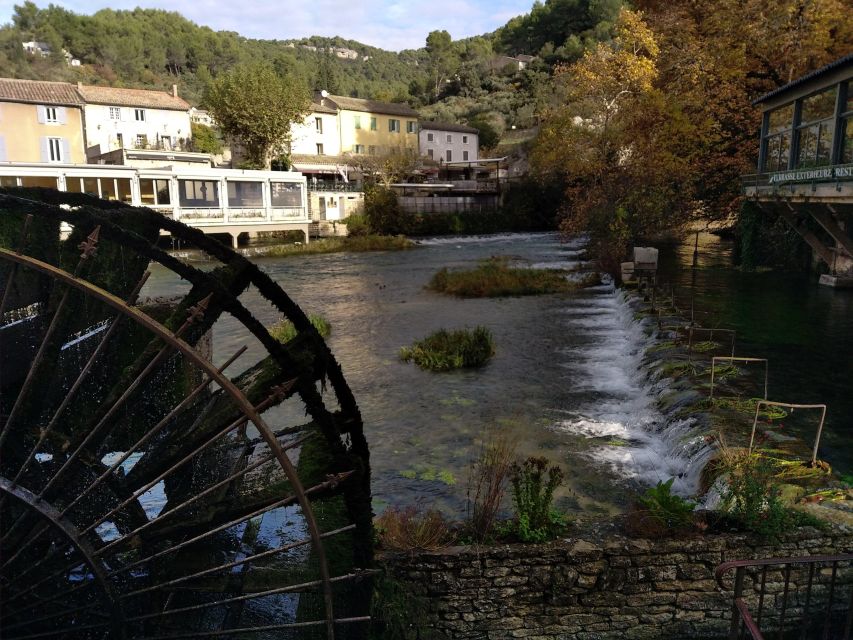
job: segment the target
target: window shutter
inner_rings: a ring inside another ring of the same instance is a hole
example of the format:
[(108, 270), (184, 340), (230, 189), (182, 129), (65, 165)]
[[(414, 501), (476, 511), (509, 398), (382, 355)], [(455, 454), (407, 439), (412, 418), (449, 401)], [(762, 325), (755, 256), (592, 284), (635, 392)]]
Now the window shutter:
[(120, 121), (126, 121), (128, 118), (128, 113), (131, 109), (121, 109), (120, 107)]
[(71, 163), (70, 141), (64, 138), (61, 140), (62, 150), (62, 157), (61, 159), (63, 163)]
[(46, 124), (46, 111), (44, 105), (37, 105), (37, 115), (38, 123), (42, 124)]
[(66, 107), (57, 107), (57, 120), (59, 124), (67, 124), (67, 111)]
[(0, 161), (7, 161), (6, 149), (5, 142), (5, 138), (2, 136), (0, 136)]
[(46, 163), (50, 161), (49, 148), (49, 140), (45, 135), (39, 138), (41, 162)]

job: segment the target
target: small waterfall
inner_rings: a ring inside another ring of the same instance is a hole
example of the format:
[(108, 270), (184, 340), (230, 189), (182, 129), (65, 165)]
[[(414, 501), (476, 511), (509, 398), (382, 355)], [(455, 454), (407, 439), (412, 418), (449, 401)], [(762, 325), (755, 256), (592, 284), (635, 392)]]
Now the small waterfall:
[(700, 473), (712, 452), (697, 421), (693, 418), (676, 417), (674, 408), (665, 414), (660, 407), (659, 398), (670, 391), (668, 380), (656, 380), (643, 361), (647, 349), (655, 343), (654, 331), (647, 332), (647, 323), (634, 319), (635, 306), (627, 295), (610, 284), (587, 289), (574, 299), (569, 299), (563, 312), (565, 329), (578, 339), (581, 345), (562, 350), (557, 355), (563, 359), (562, 365), (572, 373), (572, 392), (584, 397), (577, 409), (565, 412), (565, 417), (555, 425), (556, 429), (597, 441), (587, 452), (596, 462), (606, 465), (619, 477), (650, 485), (674, 477), (673, 490), (683, 495), (694, 495), (698, 491)]

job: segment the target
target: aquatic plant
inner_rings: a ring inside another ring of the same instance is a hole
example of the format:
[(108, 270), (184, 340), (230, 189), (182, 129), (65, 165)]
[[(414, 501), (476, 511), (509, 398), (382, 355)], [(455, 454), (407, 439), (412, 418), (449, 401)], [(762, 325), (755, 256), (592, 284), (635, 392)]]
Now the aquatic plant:
[[(268, 329), (270, 334), (277, 340), (283, 343), (290, 341), (297, 335), (297, 331), (291, 320), (283, 319)], [(308, 316), (310, 321), (321, 337), (325, 338), (329, 336), (331, 332), (331, 324), (324, 317), (317, 314), (312, 314)]]
[(515, 453), (516, 443), (504, 436), (499, 436), (483, 443), (478, 456), (471, 466), (468, 478), (467, 501), (468, 531), (475, 542), (484, 542), (491, 536), (502, 504)]
[(481, 367), (495, 354), (495, 347), (491, 332), (483, 326), (478, 326), (471, 330), (467, 329), (452, 331), (442, 329), (422, 340), (416, 342), (410, 347), (403, 347), (400, 351), (400, 358), (406, 362), (412, 361), (422, 369), (434, 371), (446, 371), (459, 368)]
[(423, 509), (422, 504), (403, 508), (393, 507), (388, 508), (375, 521), (375, 525), (378, 541), (382, 548), (392, 551), (437, 550), (453, 542), (453, 535), (450, 525), (441, 512), (435, 509)]
[[(746, 399), (738, 398), (723, 398), (715, 397), (711, 402), (713, 407), (719, 409), (724, 409), (752, 416), (755, 414), (757, 403), (762, 399), (758, 398), (750, 398)], [(770, 405), (763, 405), (759, 413), (759, 418), (770, 420), (782, 419), (788, 416), (788, 412), (781, 407)]]
[(507, 258), (494, 257), (481, 262), (475, 269), (454, 271), (444, 268), (435, 274), (428, 285), (429, 289), (446, 294), (469, 298), (535, 295), (573, 291), (585, 285), (584, 281), (571, 281), (566, 278), (566, 273), (560, 270), (511, 267)]
[(555, 464), (549, 468), (547, 458), (530, 456), (520, 465), (516, 462), (512, 468), (511, 482), (516, 518), (511, 524), (511, 531), (523, 542), (543, 542), (553, 538), (562, 533), (567, 524), (565, 516), (553, 508), (553, 497), (555, 489), (562, 483), (564, 476), (562, 469)]

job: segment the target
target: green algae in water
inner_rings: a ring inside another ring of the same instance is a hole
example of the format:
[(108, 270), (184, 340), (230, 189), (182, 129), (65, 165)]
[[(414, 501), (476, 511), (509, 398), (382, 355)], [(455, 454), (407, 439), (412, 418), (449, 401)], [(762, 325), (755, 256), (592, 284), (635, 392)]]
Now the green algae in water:
[(459, 406), (466, 407), (473, 406), (477, 404), (475, 400), (470, 399), (461, 397), (456, 393), (450, 398), (446, 398), (439, 401), (441, 405), (448, 406)]
[(457, 482), (455, 475), (449, 470), (429, 466), (427, 467), (422, 467), (420, 471), (413, 469), (407, 469), (400, 472), (400, 476), (407, 479), (428, 482), (440, 482), (447, 486), (454, 486)]
[[(712, 403), (714, 408), (731, 410), (740, 413), (752, 416), (755, 414), (757, 403), (762, 400), (758, 398), (740, 399), (742, 398), (713, 398)], [(788, 416), (788, 412), (780, 407), (763, 405), (759, 413), (759, 418), (770, 420), (782, 419)]]
[(692, 351), (702, 353), (709, 352), (713, 350), (721, 347), (722, 346), (718, 343), (710, 341), (700, 341), (702, 342), (693, 343), (691, 347)]
[(412, 480), (416, 479), (418, 474), (416, 470), (410, 469), (400, 471), (400, 475), (404, 478)]

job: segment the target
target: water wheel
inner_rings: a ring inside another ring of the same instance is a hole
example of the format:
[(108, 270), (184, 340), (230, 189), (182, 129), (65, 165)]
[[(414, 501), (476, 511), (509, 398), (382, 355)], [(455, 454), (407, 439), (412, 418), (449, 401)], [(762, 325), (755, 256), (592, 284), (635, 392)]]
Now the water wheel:
[[(57, 191), (0, 189), (0, 634), (4, 638), (124, 638), (363, 637), (370, 593), (371, 533), (368, 454), (358, 407), (332, 354), (299, 307), (260, 269), (219, 242), (153, 211)], [(250, 288), (297, 327), (297, 336), (284, 344), (276, 340), (239, 299)], [(189, 294), (168, 301), (140, 298), (152, 263), (177, 274), (190, 285)], [(248, 347), (213, 358), (208, 344), (212, 326), (224, 315), (243, 325)], [(203, 271), (171, 256), (155, 244), (163, 231), (205, 252), (210, 260)]]

